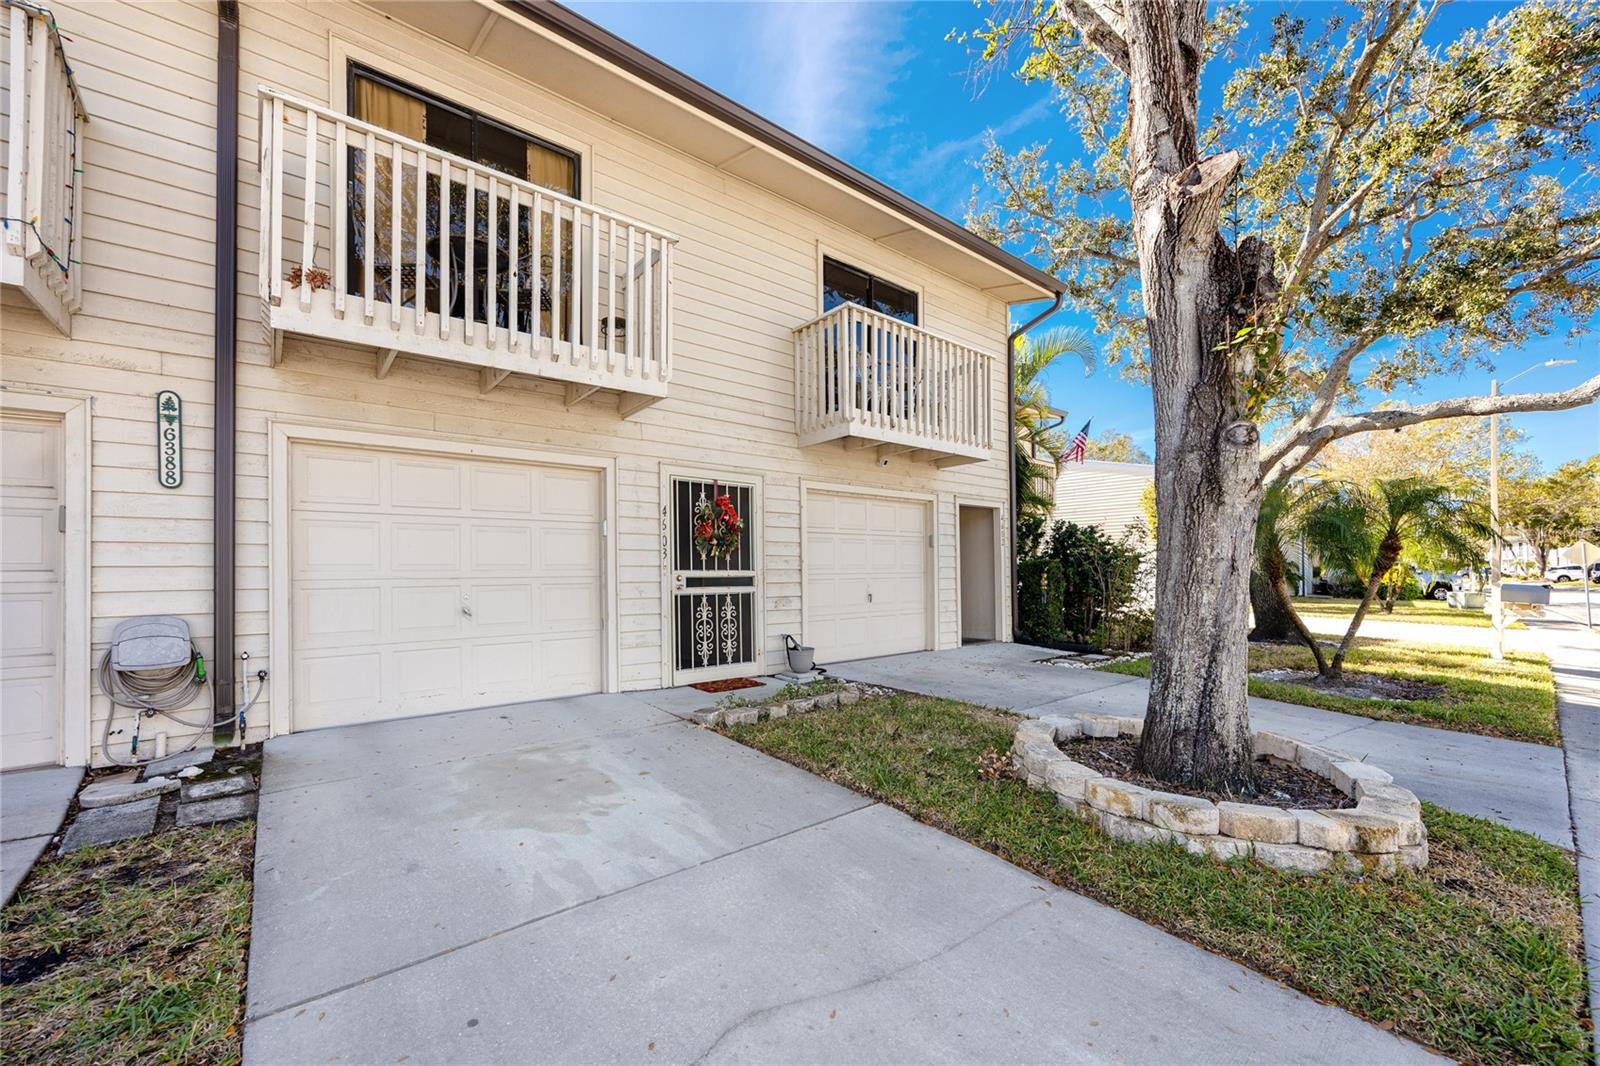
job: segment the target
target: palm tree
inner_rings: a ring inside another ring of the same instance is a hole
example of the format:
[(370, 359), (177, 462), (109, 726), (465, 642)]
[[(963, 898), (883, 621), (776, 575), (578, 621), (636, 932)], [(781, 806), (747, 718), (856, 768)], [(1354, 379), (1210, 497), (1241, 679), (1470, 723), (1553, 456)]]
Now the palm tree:
[(1361, 623), (1384, 581), (1409, 546), (1461, 562), (1477, 559), (1489, 524), (1478, 502), (1460, 497), (1452, 487), (1417, 477), (1374, 481), (1370, 488), (1347, 483), (1333, 483), (1318, 491), (1310, 502), (1302, 528), (1307, 539), (1324, 559), (1365, 581), (1364, 595), (1332, 660), (1324, 670), (1319, 657), (1319, 674), (1334, 678), (1341, 676), (1343, 664)]
[(1251, 601), (1255, 619), (1251, 640), (1281, 640), (1287, 638), (1291, 630), (1313, 652), (1319, 675), (1328, 674), (1329, 665), (1322, 647), (1294, 609), (1288, 579), (1288, 562), (1283, 551), (1283, 541), (1303, 532), (1309, 505), (1316, 497), (1316, 492), (1296, 483), (1282, 482), (1269, 487), (1263, 494), (1257, 526), (1251, 580)]
[(1042, 378), (1045, 369), (1061, 357), (1071, 354), (1081, 360), (1088, 374), (1096, 364), (1096, 353), (1092, 340), (1081, 329), (1059, 328), (1046, 331), (1035, 338), (1019, 337), (1014, 355), (1016, 440), (1014, 470), (1019, 521), (1026, 516), (1045, 520), (1054, 508), (1054, 500), (1041, 483), (1049, 475), (1038, 455), (1042, 454), (1052, 467), (1058, 462), (1068, 441), (1058, 428), (1059, 417), (1052, 408)]

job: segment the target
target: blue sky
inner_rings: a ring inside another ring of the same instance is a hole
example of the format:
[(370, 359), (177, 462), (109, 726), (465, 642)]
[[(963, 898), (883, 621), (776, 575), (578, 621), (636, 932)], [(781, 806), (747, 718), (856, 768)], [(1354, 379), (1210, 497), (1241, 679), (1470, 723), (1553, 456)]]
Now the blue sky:
[[(1045, 90), (1002, 75), (975, 80), (966, 47), (946, 40), (948, 31), (978, 26), (983, 11), (967, 2), (658, 2), (568, 0), (577, 11), (698, 79), (959, 222), (979, 176), (973, 163), (989, 129), (1009, 148), (1049, 140), (1056, 158), (1067, 160), (1078, 138), (1058, 116)], [(1093, 418), (1093, 431), (1125, 431), (1149, 451), (1154, 443), (1150, 391), (1104, 366), (1086, 377), (1078, 363), (1053, 367), (1046, 379), (1054, 404), (1069, 411), (1069, 430)], [(1515, 416), (1528, 446), (1548, 468), (1600, 451), (1600, 410), (1592, 406), (1574, 411)], [(1498, 359), (1502, 378), (1548, 358), (1577, 359), (1575, 366), (1538, 370), (1517, 381), (1514, 390), (1570, 388), (1600, 370), (1600, 335), (1572, 343), (1556, 335)], [(1487, 391), (1489, 374), (1476, 372), (1430, 380), (1420, 391), (1398, 397), (1413, 402)], [(1479, 22), (1500, 8), (1476, 3), (1455, 17)], [(1090, 326), (1066, 309), (1048, 324)], [(1333, 5), (1293, 4), (1309, 20)], [(1245, 34), (1266, 28), (1268, 14), (1264, 11)], [(1012, 312), (1020, 322), (1035, 310), (1020, 306)]]

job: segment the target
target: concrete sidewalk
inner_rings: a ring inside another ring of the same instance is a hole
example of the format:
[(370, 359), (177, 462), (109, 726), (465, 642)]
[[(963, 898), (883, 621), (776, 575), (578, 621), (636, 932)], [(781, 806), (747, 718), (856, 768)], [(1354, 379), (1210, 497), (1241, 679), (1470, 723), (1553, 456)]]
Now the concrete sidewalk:
[(6, 904), (60, 827), (84, 774), (83, 767), (44, 767), (0, 773), (0, 906)]
[(1063, 890), (884, 806), (671, 716), (644, 694), (594, 696), (298, 734), (268, 742), (263, 770), (245, 1042), (247, 1064), (315, 1062), (936, 1061), (1418, 1063), (1439, 1061), (1417, 1046), (1109, 908)]
[[(1455, 810), (1496, 820), (1568, 848), (1574, 845), (1561, 748), (1373, 719), (1252, 697), (1251, 716), (1254, 725), (1334, 748), (1378, 764), (1424, 799)], [(1141, 678), (1040, 664), (1055, 652), (1027, 645), (991, 643), (830, 665), (832, 673), (845, 678), (1004, 708), (1035, 716), (1083, 710), (1143, 717), (1149, 684)]]
[[(1600, 1017), (1600, 639), (1580, 625), (1558, 620), (1534, 623), (1547, 637), (1546, 649), (1552, 660), (1560, 722), (1564, 743), (1571, 812), (1575, 835), (1588, 971), (1591, 1017)], [(1596, 1046), (1596, 1064), (1600, 1066), (1600, 1045)]]

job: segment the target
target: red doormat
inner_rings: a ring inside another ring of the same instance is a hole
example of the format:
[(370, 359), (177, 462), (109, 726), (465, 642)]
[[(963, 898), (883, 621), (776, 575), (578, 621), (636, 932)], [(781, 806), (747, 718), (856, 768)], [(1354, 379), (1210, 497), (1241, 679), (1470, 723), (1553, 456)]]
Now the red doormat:
[(697, 690), (709, 693), (719, 693), (761, 686), (761, 682), (748, 678), (734, 678), (699, 683), (689, 686)]

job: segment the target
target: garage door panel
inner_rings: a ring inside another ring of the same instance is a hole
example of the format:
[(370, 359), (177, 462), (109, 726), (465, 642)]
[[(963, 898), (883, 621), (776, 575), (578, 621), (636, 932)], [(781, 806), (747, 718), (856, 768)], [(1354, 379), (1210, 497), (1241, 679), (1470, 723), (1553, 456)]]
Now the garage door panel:
[(323, 588), (302, 588), (296, 598), (295, 632), (297, 639), (319, 643), (336, 642), (342, 644), (377, 641), (383, 639), (383, 593), (379, 587), (335, 586)]
[(320, 513), (302, 514), (295, 527), (292, 549), (296, 576), (304, 578), (332, 575), (347, 578), (375, 575), (382, 569), (382, 528), (378, 519), (339, 519)]
[(454, 511), (462, 509), (462, 471), (459, 463), (403, 459), (395, 459), (390, 461), (390, 498), (394, 506), (400, 508), (422, 508)]
[(380, 457), (354, 452), (300, 451), (297, 456), (294, 473), (296, 489), (295, 506), (326, 504), (349, 506), (376, 507), (381, 503)]
[(927, 541), (928, 505), (921, 501), (809, 492), (806, 504), (806, 639), (816, 646), (819, 660), (826, 661), (920, 650), (927, 647), (928, 600), (930, 584)]
[(470, 548), (469, 569), (474, 572), (519, 573), (531, 574), (537, 569), (534, 531), (526, 525), (501, 525), (475, 524), (470, 527)]
[(460, 570), (462, 561), (462, 529), (457, 521), (441, 520), (436, 522), (421, 522), (417, 521), (395, 522), (391, 525), (391, 556), (389, 566), (395, 572), (435, 572)]
[(599, 533), (604, 483), (596, 471), (328, 446), (298, 448), (291, 470), (312, 483), (296, 485), (291, 547), (294, 665), (294, 728), (312, 728), (600, 690), (603, 686), (602, 565)]

